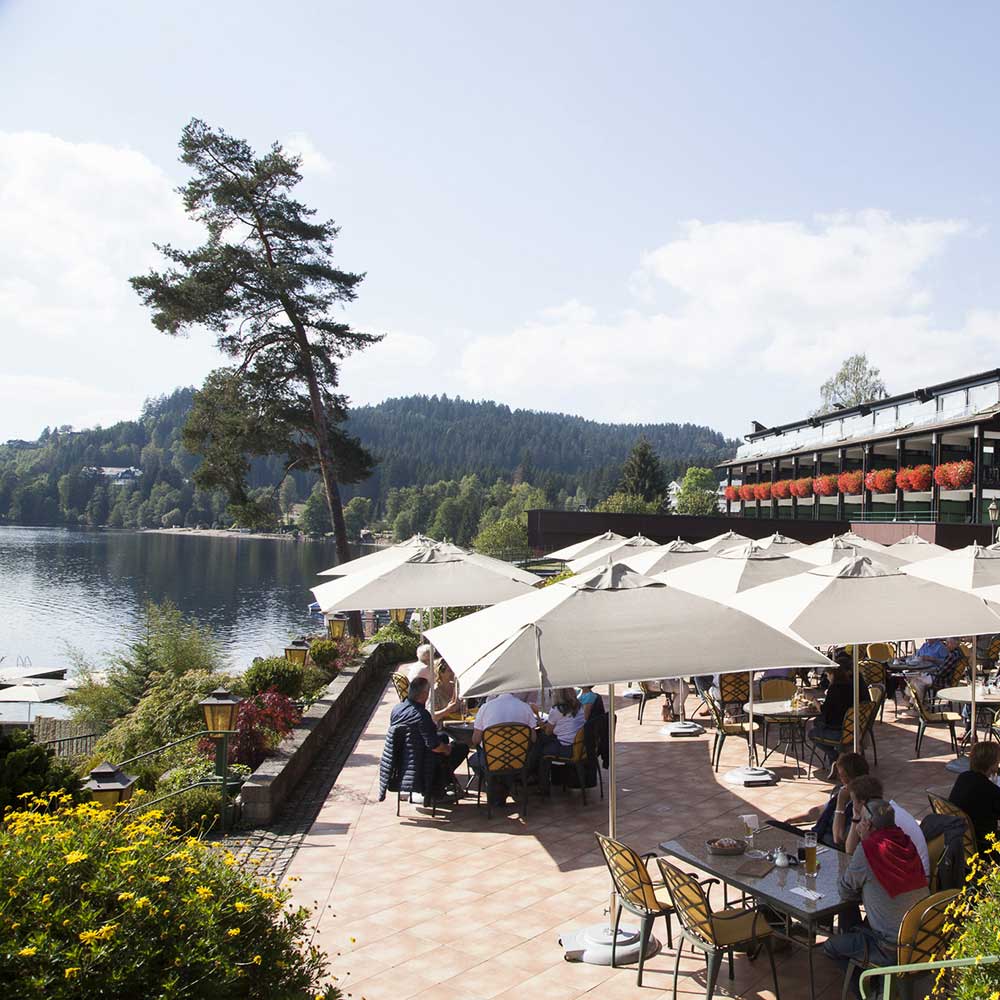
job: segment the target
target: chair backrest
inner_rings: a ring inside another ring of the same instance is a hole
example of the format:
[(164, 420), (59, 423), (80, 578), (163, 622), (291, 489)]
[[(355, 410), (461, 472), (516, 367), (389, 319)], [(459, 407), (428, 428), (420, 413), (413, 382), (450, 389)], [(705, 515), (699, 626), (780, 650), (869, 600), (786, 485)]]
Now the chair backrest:
[(886, 668), (884, 663), (871, 658), (859, 661), (859, 673), (867, 685), (879, 684), (884, 686), (886, 681)]
[(872, 730), (884, 692), (878, 685), (874, 693), (870, 692), (871, 701), (863, 702), (858, 706), (859, 734), (862, 743), (867, 734)]
[[(854, 706), (850, 706), (846, 711), (843, 718), (842, 726), (841, 745), (849, 749), (853, 747), (854, 732), (855, 726), (855, 710)], [(863, 728), (859, 733), (859, 735), (863, 734)]]
[(587, 755), (586, 751), (585, 728), (581, 728), (576, 735), (572, 747), (572, 752), (571, 761), (574, 763), (581, 763), (586, 760)]
[(705, 701), (708, 706), (715, 725), (720, 731), (723, 728), (724, 722), (724, 714), (722, 708), (710, 691), (706, 691), (705, 696)]
[(922, 721), (926, 723), (932, 721), (929, 717), (929, 712), (926, 705), (921, 697), (919, 692), (915, 687), (910, 679), (906, 677), (905, 682), (908, 693), (915, 704)]
[(632, 908), (651, 913), (660, 911), (664, 908), (657, 898), (645, 862), (634, 850), (619, 842), (595, 832), (614, 884), (615, 890), (621, 900)]
[(868, 727), (870, 729), (876, 719), (880, 707), (885, 698), (885, 685), (877, 683), (868, 684), (868, 690), (871, 703), (874, 707)]
[(955, 920), (948, 920), (947, 908), (954, 898), (959, 895), (960, 890), (952, 889), (936, 893), (919, 901), (905, 914), (899, 930), (897, 963), (901, 965), (920, 964), (943, 959), (950, 941), (957, 929)]
[(658, 695), (662, 693), (658, 683), (651, 681), (640, 681), (639, 686), (641, 690), (647, 697)]
[(966, 649), (965, 644), (962, 644), (963, 652), (963, 657), (958, 660), (954, 666), (950, 676), (944, 686), (957, 686), (962, 683), (969, 668), (971, 661), (970, 654)]
[(884, 642), (876, 642), (867, 645), (866, 654), (868, 660), (880, 662), (883, 665), (893, 659), (894, 653), (892, 646), (888, 643)]
[(930, 867), (929, 876), (929, 888), (931, 893), (937, 892), (938, 886), (938, 869), (945, 852), (946, 844), (944, 834), (940, 834), (927, 841), (927, 847)]
[(685, 931), (708, 944), (714, 946), (716, 942), (712, 919), (712, 911), (707, 897), (703, 889), (694, 876), (681, 870), (663, 858), (657, 858), (657, 863), (678, 918)]
[(720, 695), (723, 705), (731, 703), (738, 703), (742, 706), (749, 698), (749, 673), (729, 673), (720, 675)]
[(1000, 635), (997, 635), (991, 642), (988, 648), (987, 658), (994, 661), (1000, 659)]
[(795, 695), (796, 689), (795, 681), (787, 678), (763, 678), (760, 683), (760, 693), (762, 701), (784, 701), (789, 700)]
[(483, 732), (483, 747), (487, 771), (494, 773), (513, 773), (521, 771), (525, 768), (531, 746), (531, 728), (523, 724), (500, 724), (487, 727)]
[(948, 800), (933, 793), (928, 793), (928, 800), (934, 814), (955, 816), (962, 819), (965, 823), (965, 832), (963, 836), (963, 845), (967, 862), (978, 850), (974, 827), (967, 813), (959, 807)]
[(409, 681), (408, 677), (404, 674), (400, 673), (392, 673), (391, 679), (397, 694), (400, 701), (404, 701), (408, 695)]

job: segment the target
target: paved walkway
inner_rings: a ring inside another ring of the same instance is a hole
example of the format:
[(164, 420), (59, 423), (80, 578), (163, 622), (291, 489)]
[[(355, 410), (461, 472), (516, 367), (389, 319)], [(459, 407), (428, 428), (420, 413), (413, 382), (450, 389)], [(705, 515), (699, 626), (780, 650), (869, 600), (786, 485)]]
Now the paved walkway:
[[(514, 808), (487, 821), (485, 810), (468, 801), (437, 817), (404, 802), (398, 819), (394, 795), (378, 803), (378, 765), (390, 711), (397, 698), (388, 689), (288, 868), (298, 901), (319, 907), (316, 942), (330, 953), (342, 987), (356, 1000), (524, 1000), (533, 996), (550, 1000), (650, 998), (669, 995), (675, 953), (666, 949), (647, 961), (643, 989), (636, 988), (634, 966), (616, 969), (565, 962), (558, 939), (561, 933), (602, 921), (610, 881), (592, 832), (607, 829), (607, 803), (594, 794), (584, 808), (576, 791), (544, 801), (531, 794), (527, 822), (519, 819)], [(659, 734), (658, 702), (651, 703), (644, 726), (637, 725), (635, 702), (623, 699), (618, 703), (619, 837), (641, 852), (656, 850), (658, 843), (693, 830), (737, 831), (737, 814), (752, 810), (764, 817), (788, 819), (824, 802), (829, 785), (817, 779), (784, 780), (772, 788), (745, 789), (726, 786), (710, 767), (711, 736), (673, 741)], [(891, 705), (877, 731), (881, 775), (888, 793), (921, 818), (927, 811), (925, 787), (949, 782), (947, 744), (926, 735), (922, 760), (913, 760), (914, 725), (905, 719), (893, 723)], [(766, 956), (752, 962), (737, 954), (735, 980), (728, 980), (724, 964), (715, 996), (772, 999), (773, 988)], [(798, 949), (779, 953), (779, 979), (783, 1000), (801, 1000), (808, 995), (805, 954)], [(704, 962), (685, 952), (678, 996), (705, 997)], [(825, 1000), (839, 999), (842, 978), (834, 966), (817, 954), (817, 994)], [(746, 745), (732, 738), (726, 744), (720, 773), (743, 762)], [(791, 777), (778, 758), (778, 773)], [(662, 941), (662, 920), (653, 931)]]

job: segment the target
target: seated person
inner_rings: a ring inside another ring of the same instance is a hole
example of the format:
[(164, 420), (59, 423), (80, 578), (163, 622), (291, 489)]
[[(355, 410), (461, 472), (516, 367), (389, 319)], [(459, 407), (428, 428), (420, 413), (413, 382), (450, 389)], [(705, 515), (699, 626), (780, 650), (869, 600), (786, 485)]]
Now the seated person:
[[(832, 741), (837, 744), (842, 737), (844, 717), (848, 709), (852, 707), (854, 698), (853, 675), (851, 667), (846, 665), (841, 661), (825, 671), (829, 684), (820, 713), (808, 734), (811, 739), (822, 739)], [(836, 776), (834, 764), (840, 752), (839, 745), (825, 745), (823, 751), (831, 765), (829, 779), (833, 780)], [(871, 700), (866, 684), (859, 683), (859, 697), (863, 703)]]
[(430, 686), (432, 682), (432, 674), (431, 663), (432, 647), (426, 643), (418, 646), (416, 653), (418, 659), (413, 663), (407, 665), (401, 669), (410, 682), (419, 677), (423, 677)]
[(853, 823), (853, 810), (850, 797), (850, 784), (853, 780), (869, 773), (868, 763), (860, 753), (848, 752), (839, 755), (834, 766), (840, 787), (833, 791), (814, 828), (818, 842), (841, 851), (845, 850), (847, 838)]
[(593, 708), (595, 704), (601, 701), (601, 697), (593, 691), (593, 686), (584, 686), (579, 689), (578, 700), (583, 707), (585, 720), (589, 719)]
[[(854, 802), (860, 841), (840, 882), (841, 895), (846, 899), (854, 899), (863, 903), (866, 913), (865, 921), (847, 931), (830, 937), (824, 945), (824, 953), (846, 968), (851, 958), (885, 966), (896, 962), (896, 944), (901, 923), (908, 910), (928, 894), (928, 882), (918, 854), (911, 841), (896, 824), (893, 806), (883, 799), (875, 798), (866, 803)], [(857, 995), (859, 974), (855, 973), (853, 984)]]
[(458, 695), (457, 681), (454, 673), (443, 659), (438, 661), (435, 671), (436, 681), (434, 688), (433, 707), (432, 716), (437, 723), (447, 719), (460, 719), (464, 717), (465, 707)]
[(553, 692), (554, 704), (543, 727), (543, 736), (537, 745), (536, 760), (541, 762), (539, 773), (539, 784), (543, 791), (547, 791), (549, 770), (542, 758), (549, 756), (563, 758), (571, 758), (576, 734), (583, 729), (586, 720), (584, 710), (573, 688), (561, 688)]
[[(884, 798), (883, 782), (877, 776), (866, 774), (850, 781), (849, 789), (852, 813), (851, 822), (844, 822), (846, 832), (843, 842), (843, 850), (852, 856), (860, 840), (858, 821), (861, 814), (856, 805), (864, 805), (867, 801)], [(895, 823), (910, 840), (919, 855), (925, 875), (929, 875), (930, 869), (929, 853), (925, 836), (915, 818), (903, 807), (894, 800), (888, 800), (894, 811)]]
[(963, 810), (969, 817), (974, 827), (978, 850), (983, 853), (991, 846), (987, 838), (991, 835), (996, 835), (1000, 813), (1000, 790), (992, 779), (997, 775), (1000, 762), (1000, 745), (994, 742), (977, 742), (969, 753), (969, 770), (958, 776), (949, 796), (949, 801)]
[[(407, 698), (393, 707), (390, 717), (390, 727), (407, 726), (415, 730), (418, 738), (422, 739), (427, 750), (436, 755), (433, 781), (431, 791), (431, 797), (440, 798), (449, 788), (458, 791), (454, 771), (468, 755), (468, 747), (460, 743), (452, 743), (438, 733), (436, 725), (425, 705), (430, 691), (428, 680), (420, 676), (410, 681)], [(414, 802), (422, 802), (426, 795), (426, 789), (424, 795), (414, 794), (412, 798)]]
[[(530, 730), (530, 739), (534, 745), (537, 719), (531, 707), (515, 693), (503, 693), (489, 698), (478, 710), (473, 725), (472, 746), (476, 749), (470, 760), (470, 767), (481, 777), (486, 768), (485, 752), (482, 746), (484, 730), (492, 726), (512, 724), (526, 725)], [(505, 786), (495, 790), (494, 805), (504, 804), (510, 789)]]
[(921, 701), (925, 700), (927, 689), (934, 687), (940, 687), (964, 655), (957, 638), (951, 637), (943, 641), (939, 639), (929, 639), (918, 650), (916, 656), (907, 661), (908, 664), (918, 664), (926, 669), (915, 672), (907, 671), (906, 675)]

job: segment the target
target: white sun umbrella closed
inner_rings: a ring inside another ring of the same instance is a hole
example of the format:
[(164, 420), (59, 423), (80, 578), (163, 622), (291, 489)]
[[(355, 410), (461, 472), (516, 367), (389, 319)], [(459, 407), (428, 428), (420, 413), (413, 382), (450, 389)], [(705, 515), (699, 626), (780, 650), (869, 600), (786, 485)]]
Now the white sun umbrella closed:
[(849, 531), (833, 537), (838, 537), (848, 543), (864, 549), (868, 549), (872, 551), (883, 552), (887, 549), (887, 546), (859, 534), (853, 531)]
[(611, 530), (599, 535), (565, 547), (548, 554), (545, 558), (565, 562), (580, 558), (600, 549), (606, 548), (616, 542), (624, 541), (626, 537)]
[(748, 537), (732, 530), (723, 533), (698, 543), (698, 546), (711, 552), (728, 548), (751, 541), (753, 540)]
[(571, 560), (567, 565), (567, 569), (574, 573), (579, 573), (604, 564), (609, 561), (618, 561), (626, 558), (630, 555), (635, 554), (635, 550), (658, 547), (659, 543), (639, 534), (620, 541), (613, 543), (577, 559)]
[[(779, 628), (787, 628), (813, 645), (854, 644), (854, 704), (858, 702), (858, 645), (883, 640), (891, 637), (954, 634), (972, 635), (1000, 630), (1000, 619), (981, 598), (904, 573), (866, 556), (858, 556), (745, 591), (730, 600), (731, 605)], [(859, 731), (855, 726), (855, 751), (858, 747)]]
[(642, 575), (653, 576), (675, 568), (710, 558), (712, 553), (699, 546), (694, 545), (679, 538), (662, 546), (644, 547), (634, 551), (630, 550), (627, 555), (614, 561), (621, 564)]
[(929, 541), (919, 535), (914, 533), (888, 546), (886, 552), (909, 563), (930, 559), (949, 554), (952, 550)]

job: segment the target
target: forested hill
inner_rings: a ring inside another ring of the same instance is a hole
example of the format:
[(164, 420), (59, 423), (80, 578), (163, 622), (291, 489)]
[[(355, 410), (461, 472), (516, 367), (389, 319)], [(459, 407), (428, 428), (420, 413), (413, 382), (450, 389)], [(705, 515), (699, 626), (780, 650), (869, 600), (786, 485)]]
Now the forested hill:
[[(649, 438), (669, 478), (678, 476), (691, 464), (710, 465), (736, 445), (711, 429), (687, 424), (605, 424), (568, 415), (511, 409), (498, 403), (414, 395), (352, 410), (349, 427), (380, 460), (372, 479), (345, 489), (345, 499), (357, 494), (375, 500), (373, 515), (382, 517), (390, 490), (431, 484), (475, 474), (484, 485), (500, 480), (532, 483), (554, 504), (602, 500), (617, 488), (622, 463), (640, 434)], [(224, 518), (225, 497), (196, 490), (190, 480), (199, 460), (184, 450), (179, 437), (195, 390), (187, 387), (147, 402), (137, 420), (81, 431), (66, 427), (45, 430), (36, 441), (9, 441), (0, 445), (0, 519), (26, 524), (79, 524), (144, 527), (166, 524), (210, 524)], [(274, 486), (281, 474), (282, 464), (277, 459), (254, 461), (251, 486), (262, 489)], [(312, 475), (296, 474), (296, 495), (305, 500), (316, 478)]]
[(559, 413), (517, 409), (489, 401), (475, 402), (456, 398), (417, 395), (351, 409), (349, 427), (379, 458), (380, 464), (371, 482), (361, 492), (376, 499), (390, 488), (453, 479), (474, 471), (485, 482), (514, 474), (548, 490), (565, 489), (571, 494), (581, 487), (590, 497), (607, 495), (616, 486), (620, 467), (637, 439), (644, 434), (662, 460), (669, 477), (679, 476), (690, 464), (711, 465), (737, 446), (712, 428), (690, 424), (611, 424)]

